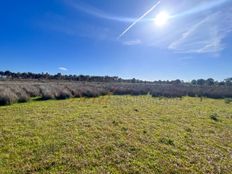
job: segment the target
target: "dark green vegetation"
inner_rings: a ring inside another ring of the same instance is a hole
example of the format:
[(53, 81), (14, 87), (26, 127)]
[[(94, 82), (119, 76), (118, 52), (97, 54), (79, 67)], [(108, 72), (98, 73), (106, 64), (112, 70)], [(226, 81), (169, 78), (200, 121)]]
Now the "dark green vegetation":
[(226, 104), (223, 99), (213, 99), (184, 97), (181, 99), (171, 99), (147, 96), (112, 96), (108, 95), (96, 98), (82, 98), (63, 100), (36, 101), (8, 106), (0, 107), (0, 174), (17, 173), (45, 173), (134, 173), (171, 173), (212, 173), (217, 174), (221, 173), (228, 174), (232, 171), (232, 104)]
[(136, 78), (130, 79), (123, 79), (116, 76), (111, 77), (109, 76), (99, 76), (79, 75), (64, 75), (60, 73), (58, 73), (54, 75), (52, 75), (48, 73), (42, 73), (22, 72), (24, 73), (16, 72), (18, 73), (13, 72), (6, 70), (8, 71), (0, 71), (0, 80), (10, 80), (39, 80), (58, 80), (73, 81), (78, 82), (76, 81), (83, 82), (105, 82), (110, 83), (108, 82), (138, 83), (143, 83), (164, 84), (175, 84), (173, 85), (180, 84), (187, 84), (203, 86), (232, 86), (232, 77), (226, 79), (222, 81), (217, 81), (211, 78), (205, 79), (192, 80), (189, 84), (189, 82), (185, 82), (179, 79), (170, 81), (160, 81), (162, 80), (156, 81), (146, 81), (135, 79)]

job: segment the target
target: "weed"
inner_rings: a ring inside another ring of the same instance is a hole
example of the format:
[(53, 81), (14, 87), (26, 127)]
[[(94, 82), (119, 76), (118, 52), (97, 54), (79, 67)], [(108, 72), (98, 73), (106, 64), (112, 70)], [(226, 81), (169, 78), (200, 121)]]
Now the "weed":
[(214, 121), (219, 121), (219, 117), (217, 113), (214, 113), (210, 115), (210, 118)]
[(175, 145), (173, 140), (168, 138), (161, 138), (160, 137), (159, 142), (165, 144), (165, 145), (169, 145), (174, 146)]

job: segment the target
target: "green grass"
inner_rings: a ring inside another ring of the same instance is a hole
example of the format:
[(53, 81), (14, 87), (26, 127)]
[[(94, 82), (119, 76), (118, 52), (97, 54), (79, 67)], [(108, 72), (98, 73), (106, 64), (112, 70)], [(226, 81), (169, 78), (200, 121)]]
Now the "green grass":
[[(165, 99), (153, 98), (149, 96), (140, 96), (136, 97), (128, 96), (107, 96), (103, 97), (88, 99), (72, 99), (57, 101), (53, 100), (47, 101), (37, 101), (9, 106), (0, 107), (0, 174), (15, 173), (116, 173), (168, 173), (172, 174), (177, 173), (231, 173), (232, 169), (232, 105), (220, 100), (193, 98), (186, 97), (181, 99)], [(218, 120), (212, 119), (212, 115), (216, 115)]]

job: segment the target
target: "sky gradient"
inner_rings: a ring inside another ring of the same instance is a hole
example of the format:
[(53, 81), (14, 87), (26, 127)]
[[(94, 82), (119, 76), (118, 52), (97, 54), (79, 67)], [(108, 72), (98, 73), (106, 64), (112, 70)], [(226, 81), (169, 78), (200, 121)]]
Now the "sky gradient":
[[(0, 70), (10, 70), (16, 72), (48, 72), (52, 74), (60, 72), (64, 74), (104, 75), (117, 76), (124, 78), (134, 78), (146, 80), (168, 80), (181, 79), (188, 81), (193, 79), (206, 78), (212, 77), (217, 80), (221, 80), (232, 76), (232, 0), (162, 0), (158, 6), (153, 9), (134, 25), (123, 36), (119, 37), (121, 33), (127, 29), (132, 23), (142, 16), (158, 2), (153, 0), (44, 0), (35, 1), (29, 0), (8, 0), (0, 2)], [(161, 27), (156, 26), (154, 20), (156, 16), (160, 11), (166, 11), (171, 16), (167, 24)]]

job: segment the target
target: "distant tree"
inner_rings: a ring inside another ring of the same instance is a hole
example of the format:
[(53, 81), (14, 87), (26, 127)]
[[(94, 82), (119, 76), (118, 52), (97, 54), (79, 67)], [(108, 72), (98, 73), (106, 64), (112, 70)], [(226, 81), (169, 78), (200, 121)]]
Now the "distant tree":
[(232, 84), (232, 78), (228, 78), (224, 80), (226, 85), (229, 86), (231, 86)]
[[(135, 83), (150, 83), (163, 85), (170, 84), (176, 85), (181, 84), (190, 84), (185, 82), (178, 79), (177, 80), (169, 81), (170, 80), (164, 81), (160, 81), (162, 80), (152, 82), (150, 81), (146, 81), (135, 79), (136, 78), (130, 79), (123, 79), (116, 76), (110, 77), (112, 76), (98, 76), (78, 75), (80, 76), (74, 75), (63, 75), (60, 73), (53, 75), (48, 74), (50, 73), (34, 73), (30, 72), (16, 73), (9, 71), (0, 71), (0, 76), (7, 78), (16, 79), (34, 79), (41, 80), (39, 79), (54, 80), (71, 80), (76, 81), (97, 82), (114, 82)], [(211, 78), (210, 78), (206, 80), (203, 79), (193, 80), (191, 82), (192, 85), (198, 85), (203, 86), (201, 85), (210, 86), (224, 86), (224, 85), (228, 86), (232, 86), (232, 78), (228, 78), (223, 81), (219, 82)]]
[(182, 81), (178, 79), (173, 81), (169, 82), (172, 84), (178, 85), (182, 83)]
[(223, 86), (227, 84), (223, 81), (222, 82), (218, 82), (219, 87), (220, 86)]
[(204, 85), (205, 84), (205, 80), (203, 79), (198, 79), (197, 81), (197, 85)]
[(214, 85), (215, 82), (214, 79), (210, 78), (206, 80), (205, 83), (210, 86)]
[(197, 80), (192, 80), (191, 83), (193, 85), (197, 85)]
[(131, 80), (132, 83), (136, 83), (136, 79), (134, 78), (132, 79)]
[(4, 72), (4, 75), (7, 76), (11, 76), (12, 75), (11, 71), (8, 70)]
[(62, 79), (62, 74), (61, 73), (57, 73), (54, 77), (55, 79), (60, 80)]

